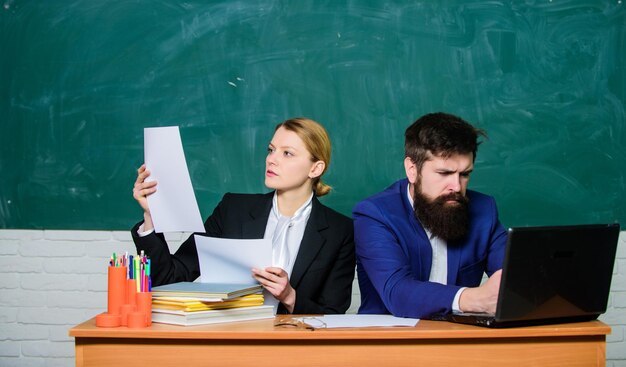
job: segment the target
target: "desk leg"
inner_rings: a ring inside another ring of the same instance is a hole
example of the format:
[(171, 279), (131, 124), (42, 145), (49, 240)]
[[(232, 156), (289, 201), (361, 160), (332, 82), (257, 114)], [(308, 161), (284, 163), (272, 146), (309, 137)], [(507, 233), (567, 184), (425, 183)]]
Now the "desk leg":
[(81, 341), (80, 338), (76, 338), (75, 341), (75, 366), (78, 367), (83, 367), (84, 365), (84, 346)]

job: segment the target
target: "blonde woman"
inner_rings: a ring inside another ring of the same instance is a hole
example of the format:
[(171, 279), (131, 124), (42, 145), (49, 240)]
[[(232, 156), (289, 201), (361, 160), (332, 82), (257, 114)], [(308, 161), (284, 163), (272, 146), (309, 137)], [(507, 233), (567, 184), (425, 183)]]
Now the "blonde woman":
[[(266, 238), (271, 240), (273, 245), (273, 266), (263, 269), (252, 269), (252, 276), (280, 302), (278, 313), (315, 314), (330, 314), (345, 313), (350, 304), (355, 262), (352, 220), (320, 203), (318, 197), (328, 194), (331, 188), (321, 180), (330, 163), (331, 145), (326, 130), (317, 122), (304, 118), (293, 118), (278, 124), (268, 147), (265, 174), (265, 185), (274, 191), (264, 194), (226, 194), (205, 223), (206, 234), (213, 237), (247, 239)], [(192, 281), (199, 277), (200, 270), (196, 248), (193, 236), (187, 239), (174, 254), (170, 254), (167, 244), (163, 236), (154, 232), (149, 208), (146, 197), (156, 191), (157, 183), (144, 181), (150, 174), (143, 164), (139, 169), (133, 192), (134, 196), (144, 211), (144, 220), (133, 227), (131, 232), (138, 251), (142, 250), (152, 258), (153, 284), (158, 285), (182, 281)]]

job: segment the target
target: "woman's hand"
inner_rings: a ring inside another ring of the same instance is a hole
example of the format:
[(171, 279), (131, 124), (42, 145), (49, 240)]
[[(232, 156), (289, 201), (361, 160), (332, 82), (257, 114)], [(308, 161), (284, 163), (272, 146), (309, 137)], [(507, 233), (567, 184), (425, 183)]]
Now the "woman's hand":
[(292, 313), (295, 305), (296, 297), (296, 291), (290, 286), (288, 275), (282, 268), (274, 267), (270, 267), (263, 269), (252, 268), (253, 277), (269, 292), (285, 306), (289, 313)]
[(150, 173), (146, 168), (144, 163), (138, 170), (138, 175), (133, 188), (133, 196), (137, 201), (143, 210), (144, 212), (144, 231), (152, 229), (153, 225), (150, 213), (147, 196), (157, 191), (156, 190), (157, 181), (152, 181), (146, 182), (145, 179), (149, 177)]

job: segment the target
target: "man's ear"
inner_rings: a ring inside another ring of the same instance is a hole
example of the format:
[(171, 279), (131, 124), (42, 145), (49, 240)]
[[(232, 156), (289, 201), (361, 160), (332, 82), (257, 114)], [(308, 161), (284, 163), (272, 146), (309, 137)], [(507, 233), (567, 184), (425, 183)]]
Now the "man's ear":
[(317, 161), (317, 163), (316, 161), (310, 171), (309, 176), (312, 179), (318, 177), (324, 172), (325, 168), (325, 162), (321, 160)]
[(419, 173), (417, 170), (417, 166), (416, 165), (411, 158), (407, 157), (405, 157), (404, 164), (406, 175), (408, 179), (411, 184), (415, 184), (417, 182), (417, 178)]

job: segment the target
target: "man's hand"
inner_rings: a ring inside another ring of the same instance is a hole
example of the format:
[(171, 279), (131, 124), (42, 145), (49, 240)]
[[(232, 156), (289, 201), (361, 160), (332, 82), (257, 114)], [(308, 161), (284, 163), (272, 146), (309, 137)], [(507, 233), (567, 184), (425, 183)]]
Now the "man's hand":
[(492, 276), (482, 285), (478, 287), (465, 289), (461, 294), (459, 301), (459, 307), (462, 312), (481, 312), (493, 314), (495, 313), (498, 297), (502, 270), (500, 269), (492, 274)]

